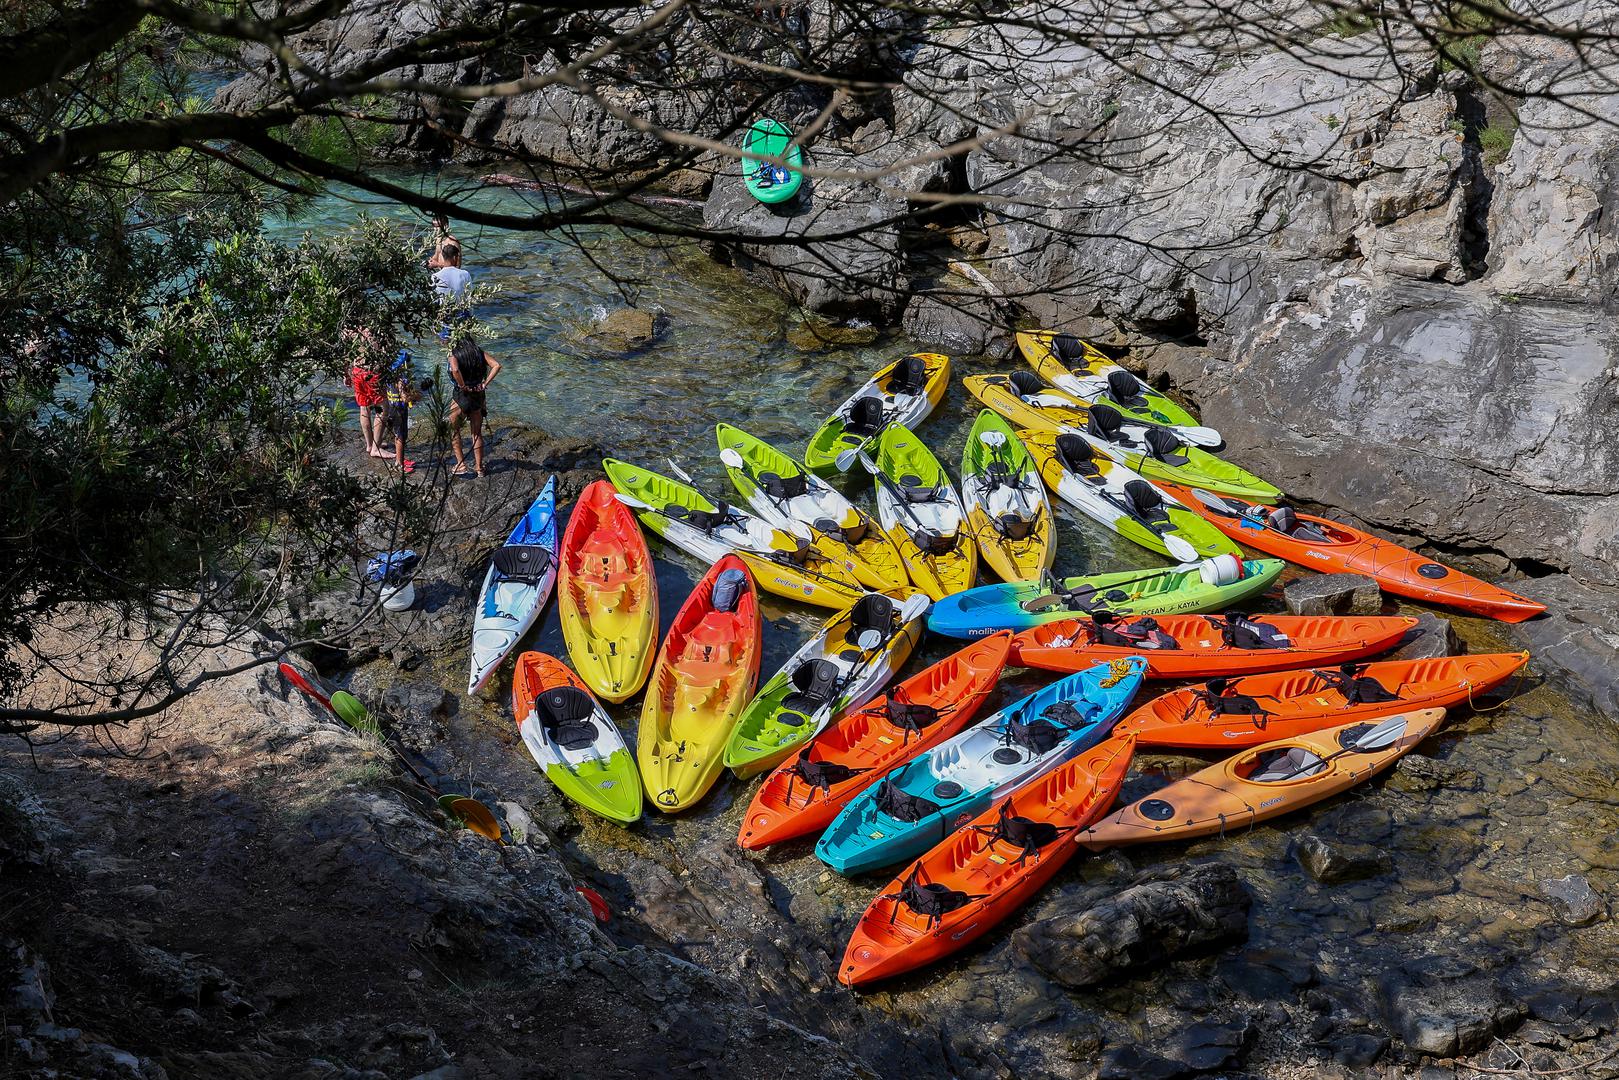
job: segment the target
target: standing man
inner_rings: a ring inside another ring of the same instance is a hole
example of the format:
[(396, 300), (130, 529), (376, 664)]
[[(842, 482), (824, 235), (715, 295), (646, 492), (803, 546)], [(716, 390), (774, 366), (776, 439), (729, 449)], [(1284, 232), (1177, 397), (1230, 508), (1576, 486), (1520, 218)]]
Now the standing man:
[(472, 277), (461, 265), (461, 247), (454, 239), (443, 242), (428, 263), (433, 270), (433, 289), (446, 305), (461, 302)]
[(356, 332), (346, 332), (352, 352), (349, 380), (359, 414), (363, 449), (366, 455), (375, 458), (390, 458), (394, 455), (382, 447), (383, 425), (387, 410), (375, 339), (369, 329), (362, 329)]
[(481, 348), (471, 336), (462, 336), (452, 346), (448, 364), (453, 384), (453, 403), (449, 419), (452, 427), (452, 448), (456, 463), (451, 472), (452, 476), (469, 476), (462, 448), (460, 432), (463, 420), (470, 422), (473, 459), (473, 475), (482, 478), (484, 474), (482, 428), (486, 410), (485, 390), (498, 374), (501, 365)]

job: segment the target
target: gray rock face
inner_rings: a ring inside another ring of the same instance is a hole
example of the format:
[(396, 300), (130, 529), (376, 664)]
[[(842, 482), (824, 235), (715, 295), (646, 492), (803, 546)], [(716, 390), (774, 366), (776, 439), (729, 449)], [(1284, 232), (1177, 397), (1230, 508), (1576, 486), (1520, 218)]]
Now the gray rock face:
[(1376, 581), (1363, 575), (1353, 574), (1322, 574), (1300, 578), (1285, 584), (1283, 592), (1288, 610), (1295, 615), (1373, 615), (1382, 611), (1382, 595)]
[(953, 355), (1005, 355), (1012, 347), (1012, 337), (1004, 321), (986, 299), (956, 293), (940, 296), (923, 293), (914, 297), (906, 307), (902, 323), (907, 334), (924, 344)]
[(1093, 985), (1123, 971), (1159, 964), (1188, 948), (1244, 939), (1247, 932), (1247, 914), (1252, 898), (1232, 867), (1217, 863), (1177, 867), (1144, 874), (1123, 891), (1088, 908), (1032, 923), (1018, 931), (1014, 938), (1017, 948), (1038, 968), (1063, 985), (1076, 988)]

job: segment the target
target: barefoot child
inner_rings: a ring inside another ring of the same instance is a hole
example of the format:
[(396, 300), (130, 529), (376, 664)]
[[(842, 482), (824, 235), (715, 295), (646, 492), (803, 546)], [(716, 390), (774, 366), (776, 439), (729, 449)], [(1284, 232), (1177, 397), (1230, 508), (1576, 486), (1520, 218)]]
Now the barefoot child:
[(410, 406), (420, 400), (420, 389), (413, 383), (410, 352), (401, 349), (390, 369), (386, 392), (388, 410), (387, 428), (393, 432), (395, 448), (394, 457), (403, 473), (413, 472), (414, 462), (405, 458), (405, 448), (408, 438), (408, 419)]

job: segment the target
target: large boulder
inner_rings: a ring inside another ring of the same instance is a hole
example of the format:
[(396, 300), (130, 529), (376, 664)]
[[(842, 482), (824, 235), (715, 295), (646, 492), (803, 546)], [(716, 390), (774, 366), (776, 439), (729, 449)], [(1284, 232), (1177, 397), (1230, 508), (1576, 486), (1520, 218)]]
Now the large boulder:
[(1379, 982), (1380, 995), (1388, 1025), (1414, 1054), (1444, 1058), (1472, 1053), (1488, 1045), (1494, 1035), (1514, 1029), (1528, 1013), (1524, 1006), (1515, 1000), (1496, 979), (1465, 961), (1447, 957), (1432, 957), (1408, 963), (1386, 973)]
[(1079, 910), (1067, 912), (1026, 925), (1014, 935), (1015, 945), (1034, 965), (1059, 984), (1073, 988), (1092, 986), (1120, 973), (1156, 966), (1187, 950), (1245, 939), (1251, 896), (1233, 868), (1217, 862), (1167, 867), (1142, 874), (1123, 890)]

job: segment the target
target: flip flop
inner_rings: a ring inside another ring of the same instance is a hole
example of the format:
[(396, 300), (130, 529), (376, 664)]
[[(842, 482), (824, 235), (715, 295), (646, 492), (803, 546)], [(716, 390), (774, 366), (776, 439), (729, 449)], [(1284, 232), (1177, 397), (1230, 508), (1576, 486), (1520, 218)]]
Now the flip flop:
[(403, 473), (408, 474), (414, 471), (415, 461), (408, 459), (401, 462), (401, 469)]

